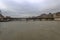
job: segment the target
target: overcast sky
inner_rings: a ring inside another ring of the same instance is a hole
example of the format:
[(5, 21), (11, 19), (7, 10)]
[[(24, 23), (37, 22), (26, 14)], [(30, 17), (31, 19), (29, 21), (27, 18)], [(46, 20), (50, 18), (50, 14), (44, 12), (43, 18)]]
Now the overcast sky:
[(2, 11), (3, 15), (6, 15), (16, 17), (25, 17), (29, 16), (40, 15), (42, 13), (55, 12), (60, 12), (60, 0), (0, 0), (0, 8)]

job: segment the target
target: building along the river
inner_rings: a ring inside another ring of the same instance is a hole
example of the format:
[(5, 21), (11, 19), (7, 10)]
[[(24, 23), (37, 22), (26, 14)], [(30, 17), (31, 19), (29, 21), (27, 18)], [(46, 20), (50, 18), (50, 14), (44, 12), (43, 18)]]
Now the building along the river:
[(53, 15), (54, 14), (51, 13), (47, 14), (42, 14), (39, 16), (37, 17), (41, 19), (41, 21), (49, 21), (47, 20), (51, 21), (49, 20), (54, 20)]
[(60, 12), (58, 12), (54, 14), (54, 20), (60, 20)]
[(50, 13), (47, 15), (48, 19), (49, 20), (54, 20), (53, 14), (51, 13)]

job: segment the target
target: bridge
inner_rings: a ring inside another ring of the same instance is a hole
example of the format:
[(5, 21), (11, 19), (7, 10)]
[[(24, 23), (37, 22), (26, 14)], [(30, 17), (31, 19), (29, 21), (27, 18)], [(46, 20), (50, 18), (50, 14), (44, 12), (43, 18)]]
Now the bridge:
[(8, 18), (12, 21), (25, 21), (34, 20), (32, 21), (41, 20), (39, 21), (46, 20), (44, 21), (49, 20), (54, 20), (54, 18)]

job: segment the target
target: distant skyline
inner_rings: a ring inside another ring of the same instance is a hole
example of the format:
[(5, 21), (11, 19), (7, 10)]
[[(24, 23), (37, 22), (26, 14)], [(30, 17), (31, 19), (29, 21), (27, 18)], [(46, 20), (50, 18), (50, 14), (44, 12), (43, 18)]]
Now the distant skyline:
[(42, 13), (47, 13), (52, 12), (52, 13), (56, 12), (60, 12), (60, 0), (0, 0), (0, 8), (2, 11), (3, 15), (5, 15), (15, 17), (22, 17), (35, 16), (40, 15)]

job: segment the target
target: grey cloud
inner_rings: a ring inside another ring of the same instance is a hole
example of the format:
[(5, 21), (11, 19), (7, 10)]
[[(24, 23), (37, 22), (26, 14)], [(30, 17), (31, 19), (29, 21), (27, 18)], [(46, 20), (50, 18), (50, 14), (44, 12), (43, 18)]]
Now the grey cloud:
[(11, 0), (2, 0), (4, 3), (4, 5), (5, 3), (8, 8), (5, 10), (4, 11), (4, 12), (8, 12), (4, 14), (6, 15), (18, 17), (30, 16), (34, 16), (35, 14), (35, 16), (45, 12), (45, 13), (52, 12), (56, 12), (60, 11), (60, 0), (48, 0), (48, 2), (42, 3), (31, 3), (27, 2), (27, 0), (26, 1), (22, 0), (23, 2), (22, 3), (18, 3), (14, 2)]

